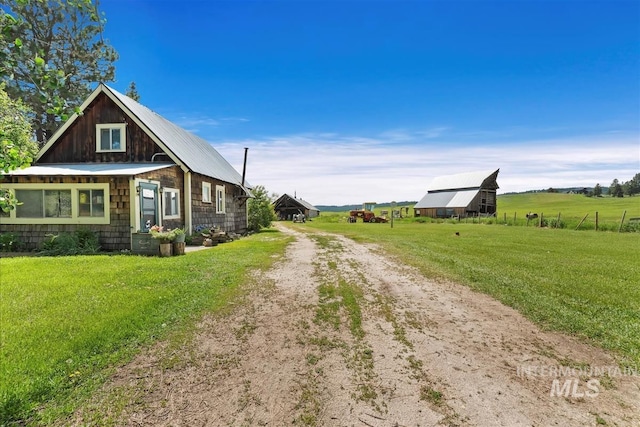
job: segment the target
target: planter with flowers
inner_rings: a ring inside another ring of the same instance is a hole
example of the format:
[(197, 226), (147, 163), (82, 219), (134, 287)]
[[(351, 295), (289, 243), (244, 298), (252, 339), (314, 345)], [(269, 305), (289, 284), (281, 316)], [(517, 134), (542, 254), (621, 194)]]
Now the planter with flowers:
[(175, 238), (172, 245), (173, 251), (173, 255), (185, 255), (185, 248), (186, 242), (185, 244), (186, 235), (184, 230), (179, 228), (175, 228), (177, 229), (172, 230), (174, 234)]
[(175, 239), (176, 235), (174, 231), (169, 229), (165, 230), (163, 226), (154, 225), (150, 230), (150, 233), (153, 238), (159, 241), (160, 255), (161, 257), (171, 256), (172, 252), (172, 241)]

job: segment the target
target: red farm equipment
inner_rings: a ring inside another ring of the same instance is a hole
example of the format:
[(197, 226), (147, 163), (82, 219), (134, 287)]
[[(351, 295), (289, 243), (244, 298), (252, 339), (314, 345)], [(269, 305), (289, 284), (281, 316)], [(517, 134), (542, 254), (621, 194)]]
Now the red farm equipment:
[(382, 216), (376, 216), (373, 210), (376, 203), (374, 202), (364, 202), (362, 209), (352, 210), (349, 213), (349, 217), (348, 221), (352, 223), (357, 222), (358, 217), (364, 222), (377, 223), (375, 222), (384, 223), (388, 221), (386, 217)]

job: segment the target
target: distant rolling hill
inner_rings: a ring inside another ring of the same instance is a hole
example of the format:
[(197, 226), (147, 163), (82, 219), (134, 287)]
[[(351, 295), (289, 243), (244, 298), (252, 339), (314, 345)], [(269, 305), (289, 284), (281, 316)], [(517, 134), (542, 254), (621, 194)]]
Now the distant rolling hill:
[[(314, 205), (322, 212), (344, 212), (348, 211), (362, 208), (362, 204), (354, 204), (352, 205)], [(398, 207), (402, 206), (403, 207), (407, 206), (412, 207), (418, 202), (416, 201), (403, 201), (399, 202), (396, 202), (396, 206)], [(391, 202), (386, 202), (384, 203), (380, 203), (376, 205), (376, 209), (383, 208), (391, 208)]]

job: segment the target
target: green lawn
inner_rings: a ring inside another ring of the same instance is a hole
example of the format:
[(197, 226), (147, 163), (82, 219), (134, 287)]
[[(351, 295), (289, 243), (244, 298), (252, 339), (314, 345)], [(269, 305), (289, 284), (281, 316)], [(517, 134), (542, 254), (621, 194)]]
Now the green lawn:
[(636, 233), (589, 232), (531, 227), (513, 227), (502, 225), (416, 223), (408, 219), (395, 221), (393, 230), (389, 224), (375, 224), (332, 222), (336, 217), (326, 216), (300, 226), (343, 234), (359, 241), (377, 243), (403, 261), (420, 269), (426, 276), (440, 280), (454, 280), (493, 296), (504, 303), (515, 308), (543, 327), (566, 332), (591, 341), (618, 354), (623, 365), (640, 369), (640, 265), (638, 258), (640, 251), (640, 235)]
[(143, 346), (171, 332), (191, 327), (204, 311), (214, 312), (223, 308), (238, 295), (238, 288), (247, 278), (249, 269), (265, 268), (273, 262), (273, 254), (282, 252), (288, 240), (277, 232), (266, 232), (207, 250), (170, 258), (108, 255), (47, 258), (29, 257), (0, 259), (0, 425), (31, 419), (32, 423), (47, 424), (47, 417), (57, 417), (74, 409), (78, 396), (87, 395), (102, 381), (106, 368), (125, 361)]

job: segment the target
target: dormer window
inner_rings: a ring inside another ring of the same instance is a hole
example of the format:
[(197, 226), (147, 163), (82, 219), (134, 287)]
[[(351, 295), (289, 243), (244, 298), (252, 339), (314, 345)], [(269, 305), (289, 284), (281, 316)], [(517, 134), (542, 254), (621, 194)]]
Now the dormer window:
[(116, 124), (96, 124), (96, 152), (126, 152), (126, 124), (122, 123)]

